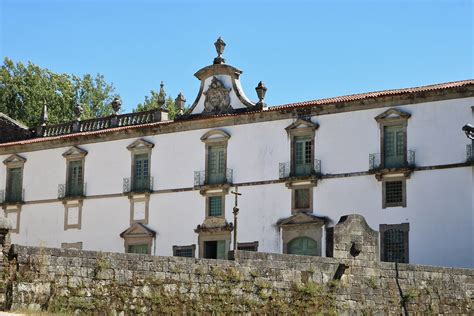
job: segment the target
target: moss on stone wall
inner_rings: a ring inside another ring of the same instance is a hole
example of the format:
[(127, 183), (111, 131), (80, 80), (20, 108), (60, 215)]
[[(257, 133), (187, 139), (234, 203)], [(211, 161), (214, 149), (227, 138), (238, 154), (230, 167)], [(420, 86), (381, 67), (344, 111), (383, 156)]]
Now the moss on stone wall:
[(255, 253), (256, 254), (236, 253), (233, 261), (196, 259), (125, 254), (117, 254), (55, 249), (40, 249), (28, 247), (15, 247), (15, 255), (10, 263), (14, 273), (11, 274), (11, 310), (41, 310), (53, 313), (121, 313), (129, 314), (182, 313), (205, 313), (222, 314), (227, 313), (308, 314), (338, 314), (345, 311), (371, 314), (376, 312), (400, 314), (405, 307), (407, 312), (434, 313), (472, 313), (469, 288), (474, 284), (473, 270), (434, 268), (405, 265), (396, 266), (389, 264), (356, 260), (341, 260), (349, 267), (339, 280), (334, 280), (334, 275), (341, 261), (335, 259)]

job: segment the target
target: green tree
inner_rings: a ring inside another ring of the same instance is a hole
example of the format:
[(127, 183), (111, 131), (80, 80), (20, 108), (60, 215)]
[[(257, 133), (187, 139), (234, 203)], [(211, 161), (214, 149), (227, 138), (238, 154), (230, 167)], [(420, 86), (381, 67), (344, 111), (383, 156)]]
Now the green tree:
[[(149, 96), (145, 96), (144, 102), (143, 103), (139, 103), (135, 109), (132, 111), (136, 112), (145, 111), (153, 109), (158, 107), (159, 105), (158, 99), (159, 97), (159, 92), (155, 91), (156, 90), (151, 90)], [(178, 110), (173, 99), (170, 97), (165, 98), (165, 103), (163, 107), (164, 109), (168, 110), (168, 114), (170, 119), (174, 119), (176, 116), (178, 112)]]
[(38, 66), (30, 62), (26, 65), (20, 62), (16, 63), (6, 57), (0, 71), (0, 111), (13, 118), (31, 127), (39, 125), (44, 102), (46, 102), (48, 109), (49, 123), (53, 124), (68, 121), (74, 118), (73, 109), (78, 102), (82, 104), (84, 109), (83, 119), (92, 118), (111, 114), (110, 101), (116, 96), (114, 86), (107, 83), (102, 75), (98, 74), (94, 77), (88, 73), (81, 77), (65, 74), (58, 74)]

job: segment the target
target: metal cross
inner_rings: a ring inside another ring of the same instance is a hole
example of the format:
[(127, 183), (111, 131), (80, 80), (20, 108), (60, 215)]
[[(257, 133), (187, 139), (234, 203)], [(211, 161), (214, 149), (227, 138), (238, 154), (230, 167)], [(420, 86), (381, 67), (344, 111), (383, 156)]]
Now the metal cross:
[(237, 250), (237, 216), (239, 212), (238, 203), (238, 196), (243, 194), (238, 192), (238, 187), (235, 187), (235, 191), (231, 191), (231, 194), (234, 194), (235, 198), (235, 204), (233, 209), (234, 219), (234, 232), (233, 245), (233, 249), (234, 251)]

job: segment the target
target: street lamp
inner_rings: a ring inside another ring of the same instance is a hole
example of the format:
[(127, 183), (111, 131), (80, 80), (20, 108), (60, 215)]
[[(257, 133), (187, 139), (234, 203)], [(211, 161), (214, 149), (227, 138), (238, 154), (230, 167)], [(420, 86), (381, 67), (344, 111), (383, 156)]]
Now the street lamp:
[(462, 127), (462, 129), (465, 133), (468, 138), (472, 140), (474, 140), (474, 126), (470, 124), (466, 124), (466, 125)]

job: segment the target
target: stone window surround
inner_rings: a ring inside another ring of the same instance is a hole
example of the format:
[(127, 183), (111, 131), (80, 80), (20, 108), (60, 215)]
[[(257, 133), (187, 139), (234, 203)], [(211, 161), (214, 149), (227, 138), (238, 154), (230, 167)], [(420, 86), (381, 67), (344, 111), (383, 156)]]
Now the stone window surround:
[[(306, 136), (310, 137), (311, 141), (311, 163), (314, 164), (315, 156), (315, 131), (319, 128), (319, 124), (299, 118), (294, 122), (284, 129), (287, 131), (290, 141), (290, 166), (291, 174), (294, 174), (295, 168), (295, 163), (294, 159), (295, 155), (295, 141), (296, 137), (301, 137)], [(301, 125), (305, 125), (305, 127), (297, 127)]]
[[(314, 197), (313, 196), (314, 194), (313, 189), (316, 185), (316, 181), (312, 180), (311, 181), (307, 181), (301, 180), (303, 181), (292, 181), (287, 183), (286, 185), (290, 190), (291, 188), (291, 214), (301, 213), (299, 212), (312, 213), (313, 211), (313, 201)], [(295, 193), (295, 189), (309, 189), (310, 193), (309, 191), (310, 207), (307, 209), (297, 209), (295, 206), (296, 202)]]
[(83, 243), (81, 242), (71, 242), (73, 243), (68, 242), (65, 242), (61, 243), (61, 248), (66, 249), (71, 249), (82, 250), (83, 246)]
[(145, 225), (141, 223), (135, 223), (129, 227), (124, 231), (120, 233), (120, 237), (124, 239), (124, 252), (128, 253), (129, 246), (134, 245), (148, 245), (147, 252), (148, 254), (152, 254), (151, 250), (156, 238), (156, 232), (149, 228)]
[[(3, 161), (3, 162), (6, 166), (6, 179), (5, 190), (5, 194), (7, 194), (9, 178), (10, 176), (10, 169), (15, 168), (20, 168), (21, 170), (21, 183), (23, 188), (23, 179), (24, 165), (27, 159), (17, 154), (13, 154)], [(18, 203), (13, 203), (16, 204)]]
[(148, 166), (149, 170), (148, 171), (151, 178), (151, 157), (152, 149), (154, 148), (154, 144), (146, 140), (142, 139), (137, 139), (128, 146), (127, 147), (131, 154), (131, 170), (130, 174), (131, 180), (131, 189), (132, 187), (134, 182), (135, 174), (135, 155), (143, 154), (147, 154), (148, 156)]
[(288, 246), (290, 242), (296, 238), (305, 237), (313, 239), (317, 244), (317, 256), (322, 256), (322, 239), (324, 226), (321, 226), (314, 223), (310, 223), (308, 224), (296, 224), (282, 227), (282, 237), (283, 253), (287, 254), (288, 250)]
[(253, 247), (257, 253), (258, 249), (259, 243), (258, 241), (253, 241), (255, 242), (238, 242), (237, 245), (237, 249), (240, 250), (240, 247), (244, 247), (248, 248)]
[[(395, 108), (391, 108), (376, 116), (375, 119), (378, 122), (380, 131), (380, 164), (383, 170), (385, 168), (384, 145), (385, 127), (390, 126), (402, 126), (404, 134), (404, 161), (407, 162), (407, 130), (408, 120), (412, 115), (408, 113)], [(395, 117), (391, 116), (394, 115)]]
[(199, 252), (199, 258), (204, 258), (204, 243), (208, 241), (214, 241), (225, 240), (226, 253), (226, 257), (228, 254), (229, 249), (230, 251), (231, 237), (231, 232), (232, 231), (223, 229), (219, 231), (199, 232), (198, 238)]
[(9, 231), (12, 233), (18, 233), (20, 232), (20, 228), (21, 208), (21, 204), (16, 204), (18, 205), (3, 205), (4, 214), (8, 219), (8, 214), (16, 214), (16, 227), (11, 227), (13, 228)]
[(384, 256), (385, 252), (384, 245), (384, 232), (391, 229), (396, 229), (402, 231), (404, 234), (404, 244), (405, 256), (407, 260), (406, 264), (407, 263), (409, 263), (409, 223), (402, 223), (400, 224), (380, 224), (379, 226), (380, 244), (380, 260), (383, 261)]
[[(228, 190), (220, 191), (222, 190), (216, 190), (215, 192), (213, 191), (207, 191), (205, 195), (205, 219), (212, 218), (221, 218), (225, 219), (225, 208), (226, 200), (225, 198), (228, 192)], [(221, 215), (219, 216), (209, 216), (209, 197), (213, 197), (216, 196), (221, 196), (222, 200), (222, 204)]]
[[(405, 176), (385, 176), (382, 180), (382, 209), (393, 207), (405, 207), (407, 206), (406, 197), (406, 181), (407, 177)], [(392, 181), (402, 181), (402, 202), (400, 203), (387, 203), (386, 200), (386, 185), (385, 187), (386, 182), (390, 182)]]
[[(132, 225), (135, 223), (141, 223), (147, 225), (149, 221), (149, 212), (150, 196), (149, 192), (144, 194), (133, 194), (129, 195), (130, 207), (130, 225)], [(145, 218), (141, 220), (134, 220), (135, 202), (145, 202)]]
[[(65, 210), (64, 215), (64, 229), (65, 231), (69, 229), (78, 229), (80, 230), (82, 226), (82, 211), (83, 201), (82, 199), (78, 199), (74, 200), (68, 199), (70, 200), (64, 200), (63, 202)], [(69, 224), (68, 221), (69, 209), (71, 208), (75, 208), (77, 207), (78, 209), (78, 220), (77, 224)]]
[(200, 139), (201, 141), (205, 143), (205, 183), (208, 183), (208, 162), (209, 148), (212, 146), (224, 146), (224, 170), (227, 170), (227, 153), (228, 141), (231, 137), (228, 133), (224, 131), (219, 129), (214, 129), (216, 130), (211, 130), (205, 133)]
[(195, 244), (191, 244), (193, 245), (188, 245), (180, 246), (174, 245), (172, 246), (173, 252), (173, 256), (176, 256), (176, 251), (179, 250), (186, 250), (191, 249), (192, 251), (192, 257), (195, 258), (196, 246)]
[[(73, 146), (68, 150), (61, 155), (66, 159), (66, 174), (65, 189), (67, 193), (67, 191), (69, 187), (69, 182), (70, 176), (69, 174), (70, 170), (69, 166), (71, 162), (76, 161), (80, 161), (82, 166), (82, 179), (83, 181), (82, 186), (84, 186), (85, 174), (85, 157), (88, 153), (88, 152), (76, 146)], [(68, 198), (67, 194), (65, 194), (65, 198)], [(85, 194), (84, 190), (83, 192), (83, 196)]]

